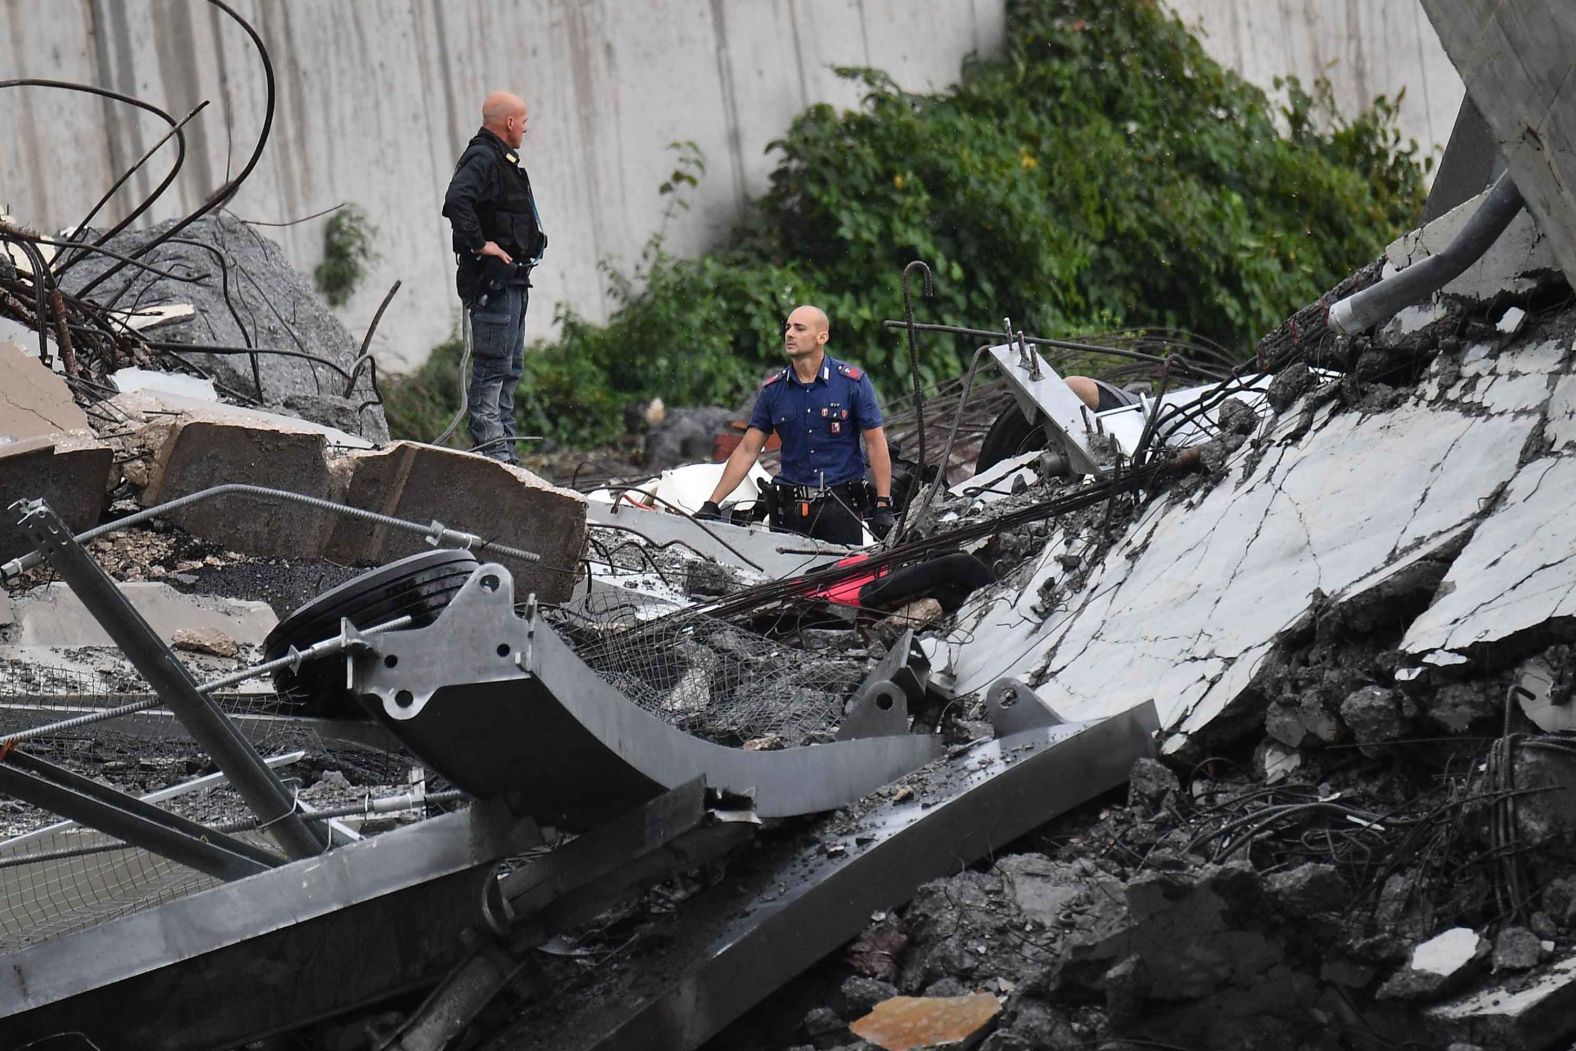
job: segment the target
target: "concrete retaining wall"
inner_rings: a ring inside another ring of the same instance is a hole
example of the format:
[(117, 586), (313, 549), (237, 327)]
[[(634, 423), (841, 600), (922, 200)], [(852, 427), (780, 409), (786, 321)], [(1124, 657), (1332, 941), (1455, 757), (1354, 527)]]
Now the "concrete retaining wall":
[[(341, 317), (359, 334), (395, 277), (406, 283), (382, 323), (374, 348), (389, 368), (411, 367), (452, 330), (457, 311), (440, 196), (488, 88), (511, 87), (533, 107), (526, 151), (553, 245), (538, 275), (529, 335), (544, 335), (559, 301), (600, 320), (609, 308), (597, 261), (610, 257), (627, 269), (662, 219), (658, 187), (672, 168), (672, 141), (694, 139), (705, 153), (709, 172), (668, 233), (669, 250), (692, 253), (714, 242), (765, 184), (773, 162), (764, 149), (808, 103), (856, 106), (861, 91), (832, 73), (837, 64), (882, 67), (907, 89), (942, 88), (955, 80), (964, 55), (999, 51), (1004, 30), (1003, 0), (474, 0), (231, 0), (261, 33), (276, 63), (279, 93), (273, 136), (262, 163), (231, 206), (244, 219), (279, 220), (301, 217), (344, 200), (362, 207), (377, 227), (378, 262)], [(205, 97), (212, 105), (191, 127), (188, 168), (150, 216), (156, 220), (187, 212), (245, 161), (263, 118), (261, 66), (241, 29), (199, 0), (0, 0), (0, 77), (31, 76), (91, 82), (140, 96), (181, 116)], [(1404, 120), (1420, 141), (1443, 142), (1461, 92), (1427, 25), (1409, 0), (1174, 0), (1183, 17), (1206, 25), (1211, 52), (1264, 84), (1277, 73), (1327, 70), (1344, 105), (1410, 85)], [(0, 204), (40, 226), (74, 223), (114, 177), (164, 131), (163, 124), (121, 104), (32, 87), (0, 92)], [(323, 219), (269, 231), (306, 272), (320, 260)], [(162, 153), (118, 203), (138, 200), (166, 170)]]

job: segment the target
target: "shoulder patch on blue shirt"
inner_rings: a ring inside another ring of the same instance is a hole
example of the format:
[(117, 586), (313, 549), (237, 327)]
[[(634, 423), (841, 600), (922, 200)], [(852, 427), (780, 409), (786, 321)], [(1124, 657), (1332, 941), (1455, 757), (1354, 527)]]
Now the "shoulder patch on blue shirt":
[(840, 372), (849, 378), (856, 381), (860, 380), (863, 376), (862, 370), (855, 366), (846, 364), (840, 364), (838, 368)]
[(766, 378), (761, 385), (764, 388), (778, 381), (783, 378), (783, 373), (777, 372)]

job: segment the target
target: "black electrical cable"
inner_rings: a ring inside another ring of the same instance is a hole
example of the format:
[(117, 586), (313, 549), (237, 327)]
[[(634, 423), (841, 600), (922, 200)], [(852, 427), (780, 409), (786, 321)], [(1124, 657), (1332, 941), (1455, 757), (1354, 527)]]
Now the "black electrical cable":
[(255, 346), (255, 340), (248, 331), (231, 297), (229, 281), (229, 263), (224, 253), (215, 246), (196, 239), (171, 237), (164, 240), (168, 244), (180, 244), (198, 248), (211, 254), (219, 265), (221, 276), (221, 294), (230, 315), (235, 322), (245, 345), (250, 348)]
[(30, 266), (33, 270), (31, 284), (35, 299), (35, 322), (38, 332), (40, 359), (46, 366), (51, 362), (48, 350), (48, 296), (51, 279), (48, 270), (36, 245), (10, 235), (18, 232), (7, 230), (0, 239), (16, 243), (28, 257)]
[(363, 363), (370, 363), (373, 389), (381, 402), (381, 394), (377, 391), (376, 376), (376, 366), (369, 348), (374, 334), (387, 307), (401, 286), (401, 280), (396, 280), (388, 291), (377, 309), (365, 334), (356, 359), (352, 363), (349, 378), (342, 397), (349, 398)]
[[(945, 484), (948, 464), (961, 419), (971, 393), (977, 372), (984, 355), (991, 348), (987, 345), (977, 348), (966, 375), (962, 395), (952, 420), (946, 443), (939, 461), (937, 478), (926, 490), (918, 510), (910, 516), (909, 511), (913, 506), (912, 499), (904, 509), (904, 513), (893, 533), (892, 541), (888, 546), (896, 547), (901, 539), (921, 521), (939, 488)], [(923, 485), (923, 465), (921, 461), (919, 481)]]
[[(160, 269), (137, 259), (133, 255), (129, 255), (94, 244), (90, 245), (77, 242), (46, 237), (13, 229), (6, 231), (6, 235), (23, 241), (77, 250), (84, 253), (102, 254), (120, 261), (121, 266), (129, 265), (165, 278), (185, 283), (197, 283), (207, 275), (184, 276)], [(76, 292), (73, 298), (84, 298), (83, 292)]]
[[(1081, 342), (1023, 334), (1022, 338), (1028, 343), (1066, 350), (1127, 358), (1159, 365), (1165, 361), (1164, 357), (1137, 351)], [(932, 324), (913, 324), (913, 329), (918, 332), (935, 332), (1008, 341), (1010, 337), (1001, 332), (959, 326)], [(1176, 365), (1202, 377), (1220, 380), (1227, 373), (1183, 358)], [(888, 320), (881, 323), (888, 328), (908, 328), (906, 320)]]

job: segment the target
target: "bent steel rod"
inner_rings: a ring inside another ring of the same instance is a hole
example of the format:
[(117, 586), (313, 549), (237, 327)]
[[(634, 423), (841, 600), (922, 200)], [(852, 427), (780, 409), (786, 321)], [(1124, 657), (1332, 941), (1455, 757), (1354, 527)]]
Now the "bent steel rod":
[[(945, 333), (965, 336), (996, 339), (1002, 343), (1009, 343), (1018, 335), (1026, 342), (1066, 350), (1120, 357), (1159, 365), (1167, 361), (1166, 357), (1128, 349), (1024, 334), (1009, 334), (1004, 332), (958, 326), (916, 323), (911, 326), (915, 331)], [(1223, 374), (1221, 370), (1202, 365), (1185, 358), (1179, 358), (1177, 364), (1201, 376), (1220, 378)], [(909, 328), (907, 321), (887, 319), (882, 322), (883, 327), (898, 329)]]

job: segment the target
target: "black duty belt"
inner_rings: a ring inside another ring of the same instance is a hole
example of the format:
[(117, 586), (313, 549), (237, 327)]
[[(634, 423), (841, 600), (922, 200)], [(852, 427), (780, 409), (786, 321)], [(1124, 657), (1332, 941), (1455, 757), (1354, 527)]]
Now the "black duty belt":
[(852, 480), (824, 487), (814, 486), (801, 486), (774, 482), (771, 487), (781, 501), (785, 501), (814, 503), (829, 498), (834, 494), (845, 496), (852, 495), (861, 484), (861, 480)]

